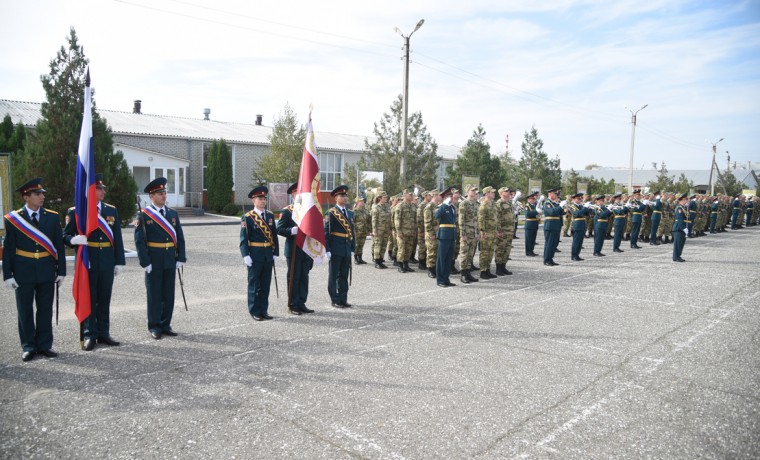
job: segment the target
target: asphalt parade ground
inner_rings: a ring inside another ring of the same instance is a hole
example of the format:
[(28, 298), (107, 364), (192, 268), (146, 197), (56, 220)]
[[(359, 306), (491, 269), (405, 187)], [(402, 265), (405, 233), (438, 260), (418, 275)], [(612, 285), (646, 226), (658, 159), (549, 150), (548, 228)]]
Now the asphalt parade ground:
[[(581, 262), (570, 262), (570, 239), (563, 237), (555, 268), (524, 256), (522, 230), (508, 267), (514, 275), (468, 285), (440, 288), (422, 272), (402, 274), (393, 269), (377, 270), (371, 265), (354, 266), (349, 309), (332, 309), (326, 289), (327, 268), (319, 265), (312, 270), (309, 303), (317, 313), (293, 317), (286, 312), (286, 266), (282, 256), (276, 264), (280, 298), (272, 285), (270, 309), (274, 321), (254, 322), (246, 309), (246, 271), (238, 250), (238, 226), (186, 226), (188, 265), (184, 268), (188, 312), (184, 311), (178, 283), (173, 325), (179, 336), (153, 340), (147, 332), (144, 275), (135, 258), (128, 258), (126, 271), (115, 281), (111, 319), (113, 337), (123, 343), (118, 347), (99, 346), (92, 352), (80, 351), (71, 293), (73, 262), (61, 291), (59, 324), (54, 327), (56, 357), (21, 362), (13, 290), (0, 289), (3, 319), (0, 328), (0, 458), (304, 458), (432, 459), (509, 458), (759, 458), (760, 440), (760, 227), (755, 227), (687, 240), (681, 264), (671, 262), (672, 245), (654, 246), (612, 254), (611, 241), (604, 242), (606, 257), (591, 257), (592, 240), (586, 239)], [(134, 248), (131, 229), (123, 231), (127, 248)]]

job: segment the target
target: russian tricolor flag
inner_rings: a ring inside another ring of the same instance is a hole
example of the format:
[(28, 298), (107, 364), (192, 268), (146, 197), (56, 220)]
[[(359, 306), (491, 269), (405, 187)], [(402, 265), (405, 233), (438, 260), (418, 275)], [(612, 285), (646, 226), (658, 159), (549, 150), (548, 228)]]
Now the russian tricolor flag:
[[(89, 236), (98, 226), (96, 187), (95, 183), (94, 152), (92, 133), (92, 107), (89, 68), (87, 72), (82, 126), (79, 143), (75, 189), (76, 225), (78, 234)], [(90, 316), (91, 312), (90, 283), (88, 270), (90, 266), (87, 244), (78, 246), (73, 284), (73, 295), (75, 302), (75, 314), (80, 323)]]

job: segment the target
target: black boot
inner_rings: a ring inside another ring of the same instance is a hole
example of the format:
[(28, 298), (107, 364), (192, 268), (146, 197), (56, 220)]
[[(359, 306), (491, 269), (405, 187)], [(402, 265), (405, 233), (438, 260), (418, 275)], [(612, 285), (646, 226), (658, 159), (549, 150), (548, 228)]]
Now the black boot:
[(403, 263), (399, 262), (397, 265), (398, 272), (401, 273), (405, 273), (406, 271)]
[(471, 264), (471, 269), (474, 271), (480, 271), (480, 268), (474, 265), (474, 263)]
[(472, 275), (472, 270), (467, 270), (467, 279), (471, 282), (477, 282), (480, 280)]
[(428, 277), (433, 279), (437, 278), (437, 277), (436, 273), (435, 268), (432, 268), (428, 269)]
[(384, 265), (382, 259), (375, 259), (375, 268), (380, 269), (386, 269), (387, 267), (388, 266)]
[(491, 279), (498, 278), (490, 272), (490, 269), (486, 269), (488, 270), (481, 270), (480, 273), (480, 278), (483, 279)]
[(422, 259), (419, 263), (418, 268), (421, 270), (427, 270), (428, 268), (426, 262), (423, 260)]
[(460, 279), (463, 284), (468, 284), (471, 282), (470, 281), (467, 275), (468, 274), (468, 270), (462, 269), (461, 272)]
[(404, 271), (410, 273), (414, 272), (416, 271), (409, 266), (409, 262), (403, 262)]
[(419, 263), (419, 261), (413, 256), (411, 256), (409, 260), (410, 263)]
[(459, 269), (458, 271), (456, 268), (456, 263), (453, 259), (451, 262), (451, 272), (449, 273), (456, 275), (461, 273)]
[(366, 264), (366, 263), (361, 255), (358, 256), (357, 264), (359, 265)]

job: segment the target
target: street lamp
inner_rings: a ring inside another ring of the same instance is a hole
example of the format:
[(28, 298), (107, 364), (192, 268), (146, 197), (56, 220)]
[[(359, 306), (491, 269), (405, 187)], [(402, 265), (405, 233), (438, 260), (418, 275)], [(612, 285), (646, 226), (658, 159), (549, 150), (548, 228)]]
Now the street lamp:
[(717, 166), (716, 161), (716, 157), (717, 145), (725, 139), (723, 137), (716, 142), (712, 143), (711, 141), (713, 155), (712, 156), (712, 161), (710, 174), (709, 179), (710, 191), (710, 195), (713, 196), (714, 194), (713, 173)]
[(405, 187), (407, 134), (408, 103), (409, 69), (410, 37), (424, 24), (424, 19), (420, 19), (411, 33), (405, 36), (397, 26), (393, 28), (404, 40), (404, 68), (403, 91), (403, 107), (402, 130), (401, 148), (400, 169), (400, 186)]
[(642, 110), (648, 106), (647, 103), (640, 108), (634, 112), (634, 111), (626, 106), (625, 108), (631, 112), (632, 132), (631, 138), (630, 157), (629, 166), (628, 189), (628, 194), (632, 193), (633, 164), (634, 152), (635, 129), (636, 127), (637, 113)]

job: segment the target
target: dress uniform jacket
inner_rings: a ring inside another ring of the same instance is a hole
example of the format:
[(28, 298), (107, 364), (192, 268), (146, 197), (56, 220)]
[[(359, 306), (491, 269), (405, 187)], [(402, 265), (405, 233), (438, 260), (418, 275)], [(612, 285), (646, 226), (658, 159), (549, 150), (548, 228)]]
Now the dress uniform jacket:
[(240, 243), (240, 252), (242, 257), (251, 256), (252, 264), (248, 269), (248, 310), (251, 315), (262, 315), (268, 312), (269, 298), (274, 260), (274, 256), (279, 256), (279, 242), (273, 214), (265, 210), (260, 217), (253, 209), (241, 218)]
[(328, 282), (328, 290), (333, 304), (343, 305), (347, 304), (348, 282), (352, 253), (355, 249), (355, 232), (352, 212), (344, 208), (345, 214), (335, 205), (328, 212), (327, 220), (324, 227), (326, 244), (326, 251), (331, 253)]
[(438, 242), (438, 251), (436, 261), (436, 275), (438, 284), (448, 284), (451, 270), (451, 262), (454, 256), (454, 244), (457, 237), (457, 213), (454, 205), (443, 203), (435, 210), (435, 218), (439, 223), (436, 238)]
[(544, 263), (553, 262), (553, 258), (559, 241), (559, 235), (562, 225), (561, 219), (564, 213), (564, 211), (560, 204), (547, 199), (543, 207), (544, 217), (544, 233), (545, 237), (544, 258)]
[(535, 205), (531, 205), (530, 203), (526, 203), (525, 208), (525, 221), (524, 225), (525, 239), (525, 245), (526, 255), (533, 254), (535, 246), (536, 238), (539, 226), (539, 219), (537, 210)]
[(688, 221), (688, 210), (685, 206), (678, 204), (675, 209), (675, 219), (672, 227), (673, 237), (673, 254), (672, 258), (674, 262), (680, 259), (685, 244), (686, 236), (684, 230), (688, 229), (687, 219)]
[(292, 204), (282, 211), (280, 218), (277, 222), (276, 227), (278, 235), (285, 237), (284, 254), (287, 262), (288, 270), (287, 274), (289, 298), (290, 303), (288, 308), (295, 309), (299, 309), (306, 306), (309, 286), (309, 272), (313, 266), (313, 259), (300, 248), (296, 243), (296, 235), (292, 235), (292, 229), (298, 227), (292, 216)]
[[(37, 210), (39, 223), (35, 228), (26, 206), (19, 210), (5, 215), (6, 235), (4, 241), (3, 264), (3, 274), (4, 280), (14, 277), (19, 287), (15, 291), (18, 316), (18, 326), (21, 345), (24, 352), (32, 352), (51, 349), (53, 341), (52, 324), (52, 310), (56, 276), (66, 276), (65, 251), (59, 217), (58, 213), (41, 207)], [(35, 230), (43, 234), (47, 240), (35, 240), (32, 236)], [(36, 299), (37, 310), (35, 319), (34, 304)]]

